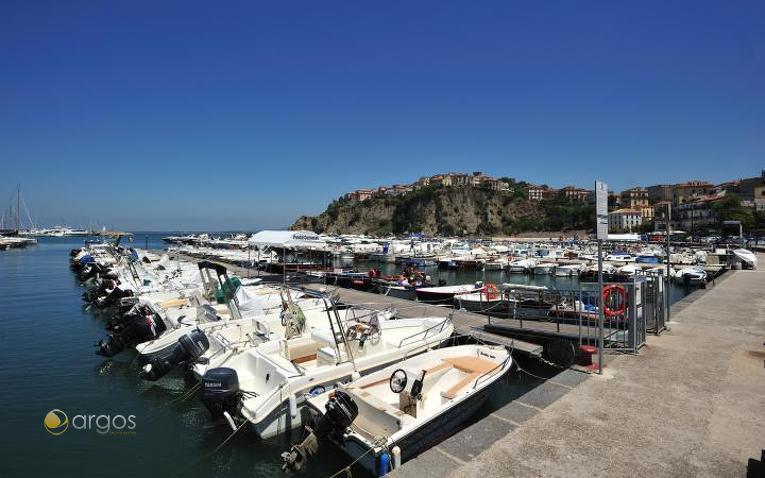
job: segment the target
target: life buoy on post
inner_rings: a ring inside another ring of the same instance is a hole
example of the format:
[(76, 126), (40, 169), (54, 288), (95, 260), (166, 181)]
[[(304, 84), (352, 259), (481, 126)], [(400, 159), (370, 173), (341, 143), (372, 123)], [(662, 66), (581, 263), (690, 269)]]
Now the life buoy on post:
[(604, 316), (605, 315), (609, 317), (622, 316), (625, 314), (628, 305), (627, 294), (625, 287), (620, 285), (608, 285), (603, 288), (602, 300)]
[(495, 284), (491, 283), (487, 283), (484, 288), (484, 291), (488, 300), (493, 300), (497, 298), (499, 292), (497, 287)]

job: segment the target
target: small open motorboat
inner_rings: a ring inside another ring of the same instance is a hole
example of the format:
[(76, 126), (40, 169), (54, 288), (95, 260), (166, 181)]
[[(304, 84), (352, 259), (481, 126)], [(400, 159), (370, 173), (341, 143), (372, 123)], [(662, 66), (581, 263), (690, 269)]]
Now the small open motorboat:
[(687, 285), (693, 285), (705, 283), (708, 275), (703, 268), (694, 266), (692, 267), (687, 267), (677, 270), (672, 278), (677, 283), (681, 283)]
[(368, 375), (332, 391), (308, 399), (308, 408), (313, 415), (315, 425), (307, 438), (283, 455), (286, 467), (300, 469), (307, 458), (318, 452), (318, 444), (326, 440), (332, 440), (352, 458), (377, 477), (390, 471), (389, 463), (397, 466), (454, 433), (462, 423), (473, 415), (487, 399), (489, 387), (511, 370), (512, 361), (509, 351), (502, 346), (463, 345), (435, 350), (403, 361)]
[(328, 322), (325, 327), (314, 327), (310, 332), (297, 337), (266, 341), (227, 358), (215, 368), (207, 368), (201, 378), (202, 388), (200, 399), (216, 419), (224, 417), (233, 429), (243, 426), (246, 421), (261, 438), (271, 438), (301, 425), (302, 416), (298, 410), (304, 406), (306, 398), (332, 388), (337, 384), (355, 379), (360, 375), (376, 370), (439, 346), (451, 336), (454, 329), (450, 318), (428, 317), (388, 319), (379, 314), (375, 315), (348, 313), (343, 320), (335, 308), (332, 313), (327, 315)]
[(758, 260), (756, 255), (752, 251), (745, 249), (733, 249), (733, 254), (741, 261), (745, 268), (749, 268), (753, 269), (757, 267)]

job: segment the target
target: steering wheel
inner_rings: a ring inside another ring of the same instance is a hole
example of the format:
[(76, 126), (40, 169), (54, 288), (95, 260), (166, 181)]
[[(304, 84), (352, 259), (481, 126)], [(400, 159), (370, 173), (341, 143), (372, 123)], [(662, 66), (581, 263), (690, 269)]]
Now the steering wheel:
[(390, 378), (389, 383), (390, 388), (393, 393), (398, 394), (402, 392), (405, 388), (408, 380), (406, 372), (402, 369), (398, 369), (393, 372)]

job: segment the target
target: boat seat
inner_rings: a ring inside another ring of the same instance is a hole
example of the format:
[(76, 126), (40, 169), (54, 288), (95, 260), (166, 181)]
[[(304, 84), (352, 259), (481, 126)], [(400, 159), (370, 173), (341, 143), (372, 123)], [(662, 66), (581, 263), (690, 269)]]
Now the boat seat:
[(335, 341), (330, 330), (322, 328), (312, 328), (310, 334), (311, 339), (314, 341), (319, 342), (323, 345), (328, 345), (331, 347), (335, 345)]
[(441, 392), (441, 396), (448, 399), (453, 399), (468, 385), (472, 383), (483, 374), (476, 372), (466, 374), (463, 378), (450, 388), (447, 390)]
[(452, 365), (455, 368), (466, 373), (486, 373), (496, 368), (498, 364), (489, 360), (474, 356), (463, 356), (459, 357), (450, 357), (442, 359), (442, 361)]
[(316, 353), (317, 362), (317, 366), (328, 365), (333, 365), (337, 363), (337, 356), (336, 351), (333, 347), (325, 346), (318, 349)]
[(463, 378), (447, 390), (441, 392), (441, 396), (448, 399), (453, 399), (467, 386), (475, 382), (481, 376), (497, 368), (498, 364), (489, 360), (473, 356), (464, 356), (462, 357), (454, 357), (442, 359), (444, 362), (448, 363), (465, 374)]
[(392, 405), (362, 389), (354, 387), (349, 387), (346, 390), (352, 397), (359, 408), (359, 413), (353, 424), (354, 427), (357, 427), (371, 437), (384, 436), (389, 436), (398, 431), (405, 425), (412, 423), (415, 419)]
[(189, 305), (188, 299), (184, 298), (180, 298), (176, 299), (173, 299), (162, 302), (158, 305), (163, 309), (167, 309), (178, 308)]

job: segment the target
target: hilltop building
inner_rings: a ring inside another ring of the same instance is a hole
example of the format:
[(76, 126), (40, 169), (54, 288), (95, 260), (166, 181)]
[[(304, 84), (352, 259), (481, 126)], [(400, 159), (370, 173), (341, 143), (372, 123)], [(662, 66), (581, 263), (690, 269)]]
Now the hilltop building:
[(642, 224), (642, 214), (640, 210), (624, 208), (612, 211), (608, 213), (609, 229), (617, 231), (627, 231), (631, 232)]
[(647, 188), (639, 187), (635, 187), (622, 191), (620, 203), (622, 207), (635, 210), (639, 210), (641, 213), (643, 222), (649, 222), (653, 220), (654, 214), (653, 208), (650, 206), (649, 193)]

